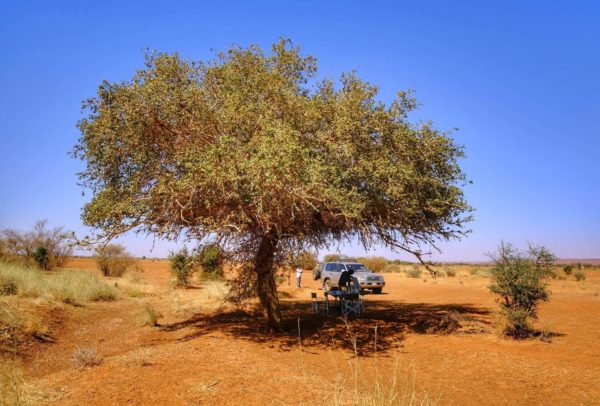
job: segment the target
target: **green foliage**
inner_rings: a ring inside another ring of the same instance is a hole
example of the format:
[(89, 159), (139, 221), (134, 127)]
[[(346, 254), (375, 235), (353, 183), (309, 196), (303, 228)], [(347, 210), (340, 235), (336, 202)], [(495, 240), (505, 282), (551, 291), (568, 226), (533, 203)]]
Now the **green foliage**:
[(100, 83), (96, 96), (83, 102), (86, 115), (78, 124), (81, 134), (73, 154), (84, 161), (86, 167), (80, 175), (81, 184), (94, 192), (82, 213), (84, 223), (112, 236), (132, 229), (174, 239), (183, 234), (195, 239), (216, 238), (253, 267), (243, 268), (258, 275), (257, 291), (265, 311), (272, 315), (278, 303), (273, 277), (275, 266), (290, 252), (324, 248), (339, 240), (357, 238), (367, 247), (377, 243), (408, 251), (416, 243), (428, 243), (462, 237), (470, 209), (461, 189), (467, 180), (458, 163), (464, 152), (451, 137), (428, 122), (411, 123), (407, 116), (418, 104), (409, 92), (401, 91), (389, 105), (380, 101), (377, 87), (359, 79), (354, 73), (343, 74), (338, 82), (316, 79), (317, 65), (314, 57), (304, 55), (287, 40), (281, 39), (268, 53), (254, 45), (244, 49), (236, 47), (220, 53), (211, 61), (191, 62), (175, 54), (147, 53), (145, 63), (130, 80)]
[(135, 262), (134, 260), (122, 245), (116, 244), (109, 244), (99, 247), (95, 251), (95, 258), (100, 270), (104, 276), (120, 277), (126, 272), (128, 268), (132, 266)]
[(447, 268), (446, 267), (445, 272), (448, 277), (456, 277), (456, 270), (455, 270), (451, 268)]
[(526, 253), (521, 253), (508, 244), (503, 242), (500, 246), (497, 254), (492, 257), (494, 264), (492, 271), (492, 283), (489, 287), (492, 293), (496, 294), (500, 297), (499, 302), (501, 312), (505, 317), (507, 323), (504, 330), (504, 334), (517, 338), (524, 338), (529, 336), (532, 331), (530, 320), (537, 318), (537, 309), (540, 303), (549, 299), (548, 281), (555, 258), (546, 248), (530, 246)]
[(317, 259), (317, 255), (313, 252), (306, 251), (302, 251), (297, 257), (297, 265), (304, 270), (311, 270), (317, 267), (318, 263)]
[(317, 254), (313, 252), (308, 251), (304, 251), (296, 252), (291, 252), (288, 254), (284, 264), (285, 267), (294, 269), (298, 267), (302, 268), (304, 270), (310, 270), (315, 269), (318, 265)]
[(573, 265), (572, 264), (568, 264), (564, 266), (563, 267), (563, 272), (566, 274), (564, 275), (570, 276), (572, 273), (573, 269)]
[(581, 281), (586, 279), (586, 277), (585, 272), (581, 270), (578, 270), (574, 272), (574, 277), (575, 277), (577, 281)]
[(198, 261), (202, 271), (202, 279), (207, 280), (217, 280), (223, 278), (223, 254), (218, 244), (214, 244), (203, 245), (198, 254)]
[(194, 257), (188, 252), (187, 247), (182, 247), (179, 251), (173, 252), (169, 255), (169, 261), (171, 274), (175, 277), (175, 285), (179, 287), (185, 287), (189, 286), (189, 280), (191, 276), (195, 271), (194, 264)]
[(49, 268), (49, 255), (48, 250), (44, 247), (39, 247), (33, 252), (32, 256), (35, 262), (39, 268), (46, 270)]

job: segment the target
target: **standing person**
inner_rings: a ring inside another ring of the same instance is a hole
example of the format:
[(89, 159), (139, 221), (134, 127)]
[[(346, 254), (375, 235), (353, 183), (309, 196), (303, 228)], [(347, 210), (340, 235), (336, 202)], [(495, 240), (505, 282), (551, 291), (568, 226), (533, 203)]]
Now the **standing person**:
[(301, 279), (303, 270), (302, 269), (299, 265), (295, 270), (296, 271), (297, 287), (300, 288), (301, 286)]

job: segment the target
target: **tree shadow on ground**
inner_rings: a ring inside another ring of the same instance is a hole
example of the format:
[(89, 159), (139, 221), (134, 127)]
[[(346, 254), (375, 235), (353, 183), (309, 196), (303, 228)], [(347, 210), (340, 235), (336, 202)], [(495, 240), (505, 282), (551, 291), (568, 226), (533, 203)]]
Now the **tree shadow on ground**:
[(260, 317), (241, 311), (230, 311), (207, 315), (197, 315), (187, 320), (162, 326), (162, 331), (171, 332), (184, 329), (192, 331), (178, 340), (185, 341), (192, 340), (203, 335), (218, 332), (240, 339), (277, 346), (282, 350), (286, 351), (298, 346), (300, 336), (303, 350), (309, 352), (313, 349), (340, 348), (354, 351), (361, 356), (367, 356), (374, 353), (384, 353), (391, 349), (400, 347), (407, 333), (428, 334), (465, 334), (486, 333), (490, 331), (488, 316), (491, 311), (468, 304), (455, 304), (443, 305), (423, 303), (392, 303), (388, 301), (369, 300), (366, 305), (366, 310), (359, 316), (343, 317), (312, 312), (311, 303), (304, 301), (289, 301), (282, 303), (284, 334), (268, 334)]

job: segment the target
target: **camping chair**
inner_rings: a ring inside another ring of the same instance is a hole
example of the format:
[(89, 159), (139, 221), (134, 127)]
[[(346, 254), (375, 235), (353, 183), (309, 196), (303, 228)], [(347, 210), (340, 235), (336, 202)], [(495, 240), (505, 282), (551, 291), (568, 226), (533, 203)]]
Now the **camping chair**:
[(362, 300), (359, 293), (349, 293), (345, 294), (341, 303), (341, 311), (342, 315), (346, 316), (350, 314), (359, 315), (363, 308)]

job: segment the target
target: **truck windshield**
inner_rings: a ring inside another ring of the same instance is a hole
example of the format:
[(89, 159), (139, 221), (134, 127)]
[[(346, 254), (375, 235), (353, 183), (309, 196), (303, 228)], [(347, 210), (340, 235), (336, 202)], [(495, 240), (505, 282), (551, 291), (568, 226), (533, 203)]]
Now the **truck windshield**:
[(348, 264), (346, 265), (348, 269), (348, 270), (352, 270), (356, 272), (365, 272), (369, 270), (362, 264)]

